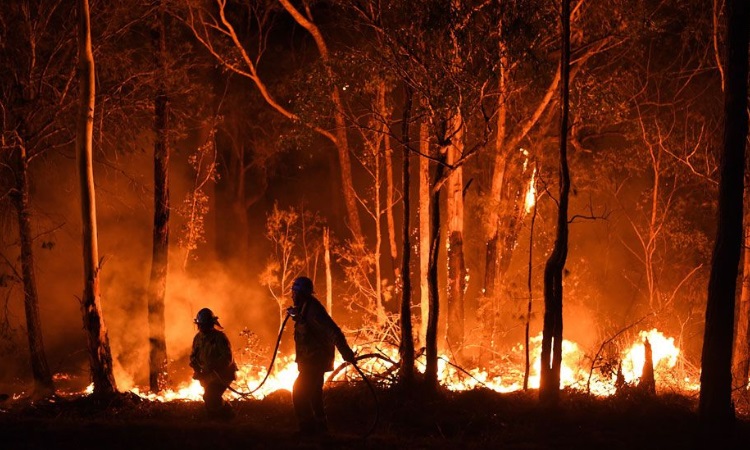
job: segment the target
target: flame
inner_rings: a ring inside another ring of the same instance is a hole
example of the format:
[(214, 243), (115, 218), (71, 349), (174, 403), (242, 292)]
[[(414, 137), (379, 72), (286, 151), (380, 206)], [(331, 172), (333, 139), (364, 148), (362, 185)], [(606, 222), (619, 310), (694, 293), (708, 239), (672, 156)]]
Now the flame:
[(642, 373), (645, 362), (645, 346), (642, 340), (648, 338), (652, 348), (653, 363), (656, 377), (660, 372), (656, 370), (660, 365), (668, 369), (672, 369), (676, 364), (680, 351), (674, 344), (674, 338), (668, 338), (656, 329), (639, 332), (640, 341), (633, 344), (629, 349), (625, 351), (622, 360), (623, 367), (622, 368), (625, 381), (631, 383), (638, 380)]
[(534, 206), (536, 202), (536, 167), (532, 173), (528, 188), (525, 195), (525, 210), (526, 214), (530, 213)]
[[(624, 382), (632, 385), (637, 384), (645, 362), (645, 348), (643, 342), (646, 337), (651, 342), (655, 376), (658, 386), (667, 386), (686, 392), (699, 390), (698, 373), (688, 373), (683, 369), (677, 369), (681, 351), (676, 347), (674, 338), (666, 336), (656, 329), (640, 331), (630, 346), (619, 354)], [(511, 363), (504, 364), (501, 374), (478, 368), (461, 368), (447, 355), (441, 354), (438, 361), (438, 377), (442, 385), (453, 391), (469, 390), (481, 387), (503, 393), (521, 390), (523, 385), (524, 369)], [(563, 339), (560, 387), (588, 391), (597, 396), (607, 396), (616, 393), (616, 374), (600, 372), (591, 368), (591, 357), (575, 342)], [(249, 398), (261, 399), (279, 390), (291, 391), (298, 372), (293, 356), (281, 356), (265, 384), (250, 395), (243, 395), (230, 391), (225, 394), (225, 398), (239, 400)], [(358, 354), (379, 353), (383, 358), (369, 358), (360, 361), (359, 366), (365, 373), (382, 375), (384, 380), (393, 375), (391, 361), (399, 361), (398, 348), (385, 348), (385, 343), (377, 346), (353, 347)], [(202, 401), (203, 389), (198, 380), (190, 380), (175, 388), (156, 393), (142, 391), (136, 387), (130, 391), (150, 401), (168, 402), (177, 400), (188, 401)], [(237, 380), (231, 385), (235, 390), (245, 394), (256, 388), (266, 375), (266, 368), (242, 364), (237, 373)], [(539, 388), (542, 332), (530, 339), (530, 350), (531, 364), (528, 382), (529, 388)], [(357, 379), (358, 375), (352, 367), (348, 367), (335, 375), (334, 381)], [(508, 360), (523, 360), (524, 346), (519, 343), (512, 348)], [(425, 358), (423, 354), (416, 361), (416, 369), (423, 372), (425, 367)], [(84, 394), (93, 394), (93, 383), (85, 389)], [(343, 363), (338, 354), (335, 367)]]

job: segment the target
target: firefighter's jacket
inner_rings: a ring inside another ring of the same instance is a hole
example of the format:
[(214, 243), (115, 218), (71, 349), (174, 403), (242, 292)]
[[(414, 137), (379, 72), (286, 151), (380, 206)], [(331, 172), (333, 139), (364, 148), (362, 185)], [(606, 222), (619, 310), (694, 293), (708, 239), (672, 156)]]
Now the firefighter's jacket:
[(222, 331), (215, 329), (211, 329), (207, 331), (201, 331), (194, 337), (190, 359), (190, 367), (192, 367), (195, 373), (194, 377), (202, 382), (207, 381), (219, 380), (227, 384), (235, 379), (235, 371), (238, 369), (233, 360), (231, 345), (226, 335)]
[(306, 298), (296, 307), (294, 335), (296, 350), (296, 361), (298, 365), (313, 366), (328, 371), (333, 370), (334, 356), (334, 345), (343, 354), (351, 351), (341, 330), (336, 324), (319, 301), (311, 296)]

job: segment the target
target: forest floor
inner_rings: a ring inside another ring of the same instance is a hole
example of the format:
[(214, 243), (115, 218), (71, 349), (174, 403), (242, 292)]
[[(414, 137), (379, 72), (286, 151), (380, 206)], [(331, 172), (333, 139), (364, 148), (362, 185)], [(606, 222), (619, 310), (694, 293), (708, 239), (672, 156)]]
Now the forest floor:
[[(201, 402), (150, 402), (128, 393), (104, 402), (89, 396), (64, 397), (33, 402), (21, 399), (0, 399), (0, 448), (9, 450), (24, 449), (158, 449), (337, 448), (398, 448), (421, 449), (446, 448), (557, 449), (682, 449), (703, 448), (720, 449), (750, 449), (750, 416), (740, 413), (735, 427), (721, 435), (721, 439), (701, 431), (696, 413), (697, 399), (674, 394), (662, 394), (652, 398), (636, 394), (597, 398), (563, 391), (559, 407), (552, 411), (539, 408), (535, 391), (502, 394), (482, 389), (464, 392), (443, 392), (431, 396), (416, 392), (399, 392), (395, 389), (378, 391), (378, 409), (365, 385), (347, 384), (326, 389), (326, 400), (330, 431), (328, 436), (311, 438), (298, 436), (289, 391), (279, 391), (262, 400), (233, 401), (235, 417), (227, 422), (206, 420)], [(369, 429), (377, 414), (379, 420), (373, 433), (365, 439), (361, 436)]]

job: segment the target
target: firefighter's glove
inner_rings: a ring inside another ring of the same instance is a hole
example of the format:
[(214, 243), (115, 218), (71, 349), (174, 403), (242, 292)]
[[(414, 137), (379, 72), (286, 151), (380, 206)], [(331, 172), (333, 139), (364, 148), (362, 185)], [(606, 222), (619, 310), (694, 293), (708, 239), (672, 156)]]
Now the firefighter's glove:
[(356, 362), (355, 355), (351, 348), (347, 347), (341, 353), (343, 360), (351, 364), (353, 364)]
[(288, 308), (287, 308), (286, 312), (292, 319), (296, 321), (297, 319), (297, 308), (293, 306)]

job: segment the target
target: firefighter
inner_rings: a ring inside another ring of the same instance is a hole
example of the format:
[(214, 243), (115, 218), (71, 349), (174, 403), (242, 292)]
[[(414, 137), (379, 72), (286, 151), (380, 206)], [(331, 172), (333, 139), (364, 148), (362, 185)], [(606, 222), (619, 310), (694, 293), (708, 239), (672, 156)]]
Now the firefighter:
[(230, 404), (222, 399), (222, 395), (234, 379), (237, 367), (233, 360), (231, 345), (225, 333), (217, 328), (222, 328), (213, 312), (208, 308), (203, 308), (198, 313), (194, 321), (199, 331), (194, 338), (190, 358), (190, 366), (194, 371), (193, 378), (199, 380), (204, 389), (203, 397), (208, 418), (219, 419), (229, 419), (234, 416)]
[(328, 432), (322, 393), (325, 372), (333, 371), (334, 353), (334, 346), (338, 349), (344, 360), (351, 363), (355, 361), (354, 354), (341, 330), (332, 319), (323, 306), (313, 295), (313, 283), (308, 277), (300, 277), (295, 279), (291, 288), (293, 304), (287, 311), (295, 322), (294, 333), (296, 357), (299, 373), (293, 388), (293, 403), (298, 422), (300, 434), (307, 435), (324, 434)]

